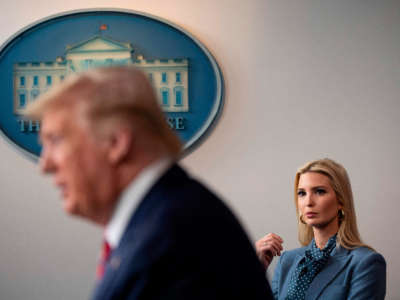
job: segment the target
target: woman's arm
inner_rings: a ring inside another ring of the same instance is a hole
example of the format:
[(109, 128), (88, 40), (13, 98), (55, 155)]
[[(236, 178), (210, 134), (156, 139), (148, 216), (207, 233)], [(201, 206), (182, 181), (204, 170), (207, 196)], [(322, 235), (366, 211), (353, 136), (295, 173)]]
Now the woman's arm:
[(271, 283), (271, 287), (273, 295), (275, 299), (279, 299), (280, 291), (279, 289), (280, 285), (280, 281), (282, 269), (281, 270), (282, 265), (282, 261), (283, 261), (285, 253), (283, 252), (277, 263), (276, 267), (275, 268), (273, 277)]
[(359, 300), (363, 299), (374, 300), (383, 300), (385, 296), (386, 290), (386, 263), (382, 255), (376, 252), (372, 252), (361, 259), (357, 266), (356, 266), (352, 275), (351, 285), (347, 299), (350, 300)]
[(275, 256), (280, 256), (283, 249), (282, 245), (283, 241), (281, 237), (273, 233), (269, 233), (255, 243), (256, 252), (259, 259), (262, 264), (266, 270)]

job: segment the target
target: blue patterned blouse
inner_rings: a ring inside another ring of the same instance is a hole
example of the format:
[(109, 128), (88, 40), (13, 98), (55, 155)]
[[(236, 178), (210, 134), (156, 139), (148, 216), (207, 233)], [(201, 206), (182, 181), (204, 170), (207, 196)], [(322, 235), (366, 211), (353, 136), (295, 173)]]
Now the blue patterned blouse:
[(311, 249), (305, 251), (304, 257), (300, 261), (295, 270), (290, 281), (289, 286), (288, 294), (286, 300), (305, 300), (305, 294), (311, 283), (317, 274), (320, 272), (327, 262), (333, 249), (335, 248), (336, 244), (336, 234), (328, 240), (328, 241), (325, 247), (321, 250), (317, 247), (314, 238), (313, 240)]

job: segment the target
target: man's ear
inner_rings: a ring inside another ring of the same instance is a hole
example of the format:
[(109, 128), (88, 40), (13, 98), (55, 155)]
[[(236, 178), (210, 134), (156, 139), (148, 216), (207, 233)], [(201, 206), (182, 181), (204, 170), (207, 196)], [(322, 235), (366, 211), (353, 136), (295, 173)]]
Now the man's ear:
[(120, 127), (112, 132), (110, 138), (110, 148), (108, 154), (109, 161), (113, 164), (116, 164), (125, 159), (128, 155), (132, 147), (133, 139), (132, 135), (132, 131), (126, 128)]

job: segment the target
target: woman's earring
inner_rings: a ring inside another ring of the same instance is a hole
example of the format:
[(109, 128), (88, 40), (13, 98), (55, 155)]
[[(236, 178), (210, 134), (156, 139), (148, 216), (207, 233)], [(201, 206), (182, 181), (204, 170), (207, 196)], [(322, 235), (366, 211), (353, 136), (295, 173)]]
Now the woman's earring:
[(344, 210), (342, 209), (341, 208), (338, 212), (338, 214), (339, 220), (343, 220), (345, 216)]
[(306, 224), (302, 218), (304, 216), (300, 215), (299, 218), (300, 222), (306, 225)]

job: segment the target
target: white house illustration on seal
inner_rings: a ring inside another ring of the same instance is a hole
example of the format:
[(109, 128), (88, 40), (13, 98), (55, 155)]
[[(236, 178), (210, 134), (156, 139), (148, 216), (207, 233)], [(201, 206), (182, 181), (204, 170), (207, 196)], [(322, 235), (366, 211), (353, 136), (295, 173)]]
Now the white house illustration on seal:
[(88, 40), (66, 47), (65, 55), (57, 57), (56, 61), (40, 62), (19, 62), (14, 64), (13, 76), (14, 86), (14, 113), (19, 114), (23, 111), (27, 104), (33, 101), (41, 94), (47, 91), (51, 86), (60, 82), (68, 75), (75, 72), (80, 72), (94, 67), (118, 65), (133, 65), (146, 73), (151, 81), (156, 92), (161, 106), (164, 112), (189, 112), (189, 107), (188, 90), (189, 84), (188, 70), (189, 64), (188, 59), (184, 58), (146, 59), (142, 55), (136, 54), (134, 49), (130, 43), (117, 41), (101, 35), (96, 35)]

